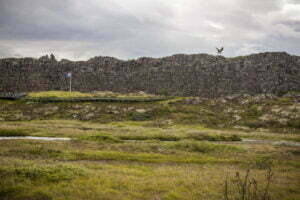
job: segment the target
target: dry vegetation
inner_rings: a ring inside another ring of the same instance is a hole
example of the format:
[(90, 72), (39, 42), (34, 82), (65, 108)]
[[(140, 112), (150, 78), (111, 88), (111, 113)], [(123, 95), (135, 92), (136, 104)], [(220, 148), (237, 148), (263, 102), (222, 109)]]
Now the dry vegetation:
[[(299, 139), (299, 102), (292, 98), (263, 99), (258, 101), (252, 98), (226, 101), (191, 98), (177, 98), (171, 100), (147, 103), (108, 103), (104, 102), (86, 103), (35, 103), (28, 101), (8, 101), (0, 100), (0, 136), (35, 136), (70, 137), (72, 141), (0, 140), (0, 199), (8, 200), (21, 199), (42, 200), (59, 199), (106, 199), (149, 199), (153, 200), (198, 199), (246, 199), (245, 195), (254, 200), (260, 200), (269, 182), (267, 197), (272, 200), (293, 200), (300, 199), (300, 150), (298, 145)], [(274, 142), (282, 140), (293, 142), (286, 145), (274, 145)], [(263, 142), (242, 142), (246, 139), (268, 139)], [(265, 176), (272, 169), (272, 180), (268, 181)], [(243, 192), (237, 188), (248, 188), (249, 192)], [(257, 192), (257, 198), (253, 198), (253, 190)], [(272, 123), (266, 115), (271, 115)], [(227, 195), (224, 190), (227, 182)], [(257, 185), (257, 190), (255, 189), (253, 179)], [(289, 119), (283, 123), (282, 119)], [(262, 120), (262, 116), (268, 119)]]

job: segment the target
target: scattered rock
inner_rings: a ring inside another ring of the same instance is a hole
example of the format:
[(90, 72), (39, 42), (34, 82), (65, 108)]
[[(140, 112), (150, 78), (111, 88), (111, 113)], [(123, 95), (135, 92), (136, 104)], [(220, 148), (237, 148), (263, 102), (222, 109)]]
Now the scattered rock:
[(84, 107), (82, 106), (77, 104), (72, 107), (75, 109), (80, 109)]
[(77, 120), (78, 116), (77, 114), (73, 114), (72, 116), (75, 120), (76, 118)]
[(109, 105), (108, 108), (112, 110), (116, 110), (117, 108), (118, 107), (114, 106)]
[(284, 117), (290, 117), (291, 113), (289, 110), (282, 110), (280, 113), (281, 116)]
[(265, 114), (259, 118), (260, 120), (267, 121), (274, 120), (275, 119), (274, 115), (269, 114)]
[(87, 114), (82, 117), (84, 120), (89, 120), (95, 117), (95, 114), (91, 112)]
[(237, 126), (234, 126), (235, 129), (246, 130), (251, 130), (249, 127), (236, 125)]
[(289, 120), (286, 118), (280, 118), (279, 117), (278, 122), (283, 125), (287, 125), (287, 124)]
[(258, 132), (269, 132), (269, 130), (264, 128), (259, 128), (255, 130)]
[(234, 115), (233, 117), (234, 117), (236, 121), (238, 121), (242, 119), (242, 117), (238, 115)]
[(274, 105), (271, 109), (271, 111), (275, 113), (278, 113), (283, 109), (281, 108), (277, 105), (275, 107)]
[(144, 113), (148, 111), (145, 109), (136, 109), (135, 111), (139, 113)]
[(242, 95), (240, 94), (235, 94), (227, 96), (224, 98), (228, 100), (233, 100), (238, 98)]

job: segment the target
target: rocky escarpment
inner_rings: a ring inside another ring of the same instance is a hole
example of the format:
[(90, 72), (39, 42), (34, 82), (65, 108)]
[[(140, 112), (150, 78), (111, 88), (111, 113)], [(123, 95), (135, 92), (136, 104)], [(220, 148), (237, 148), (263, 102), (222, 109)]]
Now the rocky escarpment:
[(108, 90), (118, 92), (128, 92), (143, 91), (150, 93), (184, 96), (192, 96), (215, 97), (239, 93), (246, 93), (250, 94), (267, 93), (281, 94), (291, 91), (300, 91), (300, 57), (281, 52), (273, 53), (261, 53), (242, 57), (228, 58), (203, 54), (186, 55), (180, 54), (162, 58), (140, 58), (136, 60), (123, 61), (110, 57), (96, 57), (86, 61), (75, 62), (67, 60), (56, 61), (54, 56), (49, 57), (45, 56), (38, 59), (30, 58), (8, 58), (0, 60), (0, 92), (20, 92), (54, 90), (68, 90), (68, 80), (64, 76), (66, 72), (72, 72), (73, 76), (73, 90), (82, 91)]

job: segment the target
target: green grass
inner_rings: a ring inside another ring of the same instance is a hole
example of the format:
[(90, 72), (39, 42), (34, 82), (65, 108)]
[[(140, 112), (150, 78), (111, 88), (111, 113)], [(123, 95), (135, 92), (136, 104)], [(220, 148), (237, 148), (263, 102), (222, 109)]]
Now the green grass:
[(214, 134), (210, 134), (199, 132), (201, 133), (192, 133), (188, 134), (187, 138), (202, 141), (241, 141), (242, 139), (241, 140), (240, 136), (234, 134), (232, 135), (228, 135)]
[[(292, 98), (266, 100), (253, 102), (251, 98), (245, 103), (235, 100), (222, 103), (217, 100), (204, 99), (193, 104), (194, 98), (175, 98), (175, 99), (157, 102), (87, 102), (83, 103), (73, 102), (50, 103), (17, 101), (1, 101), (0, 124), (0, 136), (35, 136), (70, 137), (72, 141), (4, 140), (0, 140), (0, 199), (12, 200), (89, 199), (93, 200), (104, 199), (108, 200), (129, 199), (137, 200), (164, 199), (207, 199), (216, 200), (223, 199), (224, 180), (227, 175), (233, 175), (237, 172), (244, 173), (247, 169), (251, 169), (251, 176), (263, 184), (265, 170), (272, 166), (275, 179), (270, 188), (272, 199), (300, 199), (299, 187), (300, 171), (299, 164), (300, 156), (298, 147), (272, 145), (273, 141), (286, 140), (299, 142), (297, 110), (297, 105)], [(290, 121), (286, 125), (260, 120), (264, 114), (273, 114), (280, 118), (286, 117)], [(272, 140), (266, 143), (256, 144), (240, 142), (244, 138)], [(65, 93), (47, 92), (40, 98), (57, 97), (68, 97)], [(98, 94), (94, 95), (126, 98), (135, 94)], [(276, 109), (284, 110), (283, 114), (279, 112), (275, 113)], [(238, 128), (247, 125), (248, 129)]]
[(54, 165), (56, 166), (48, 165), (41, 165), (43, 166), (35, 165), (30, 165), (32, 166), (20, 167), (13, 167), (15, 168), (7, 167), (0, 167), (0, 176), (5, 179), (11, 177), (15, 178), (19, 181), (27, 180), (43, 182), (49, 182), (68, 181), (78, 176), (83, 175), (83, 171), (79, 169), (68, 166), (62, 165)]
[(156, 97), (158, 96), (154, 95), (143, 93), (129, 93), (125, 94), (113, 92), (105, 91), (100, 91), (92, 93), (86, 93), (75, 91), (70, 92), (68, 91), (44, 91), (40, 92), (31, 92), (27, 94), (27, 97), (32, 98), (71, 98), (90, 97), (99, 97), (118, 98), (148, 98)]
[(67, 160), (77, 161), (81, 160), (102, 161), (130, 161), (148, 163), (175, 163), (179, 164), (184, 163), (188, 164), (189, 163), (201, 164), (210, 163), (234, 163), (238, 161), (231, 159), (223, 159), (219, 158), (217, 159), (210, 156), (201, 156), (191, 155), (187, 156), (178, 154), (179, 155), (167, 155), (155, 153), (133, 153), (114, 151), (96, 151), (92, 152), (84, 152), (86, 153), (78, 152), (70, 152), (60, 159)]
[(74, 92), (60, 91), (48, 91), (46, 92), (34, 92), (28, 93), (27, 97), (32, 98), (48, 98), (52, 97), (59, 98), (68, 98), (85, 97), (91, 97), (96, 96), (90, 93), (83, 93), (75, 91)]
[(70, 165), (60, 164), (46, 164), (38, 165), (40, 164), (25, 165), (19, 162), (19, 166), (0, 166), (0, 178), (1, 176), (0, 185), (0, 195), (1, 199), (42, 199), (44, 200), (53, 199), (51, 194), (38, 190), (38, 189), (33, 191), (32, 188), (39, 186), (46, 185), (57, 184), (60, 182), (68, 182), (79, 177), (86, 176), (86, 172), (81, 168), (75, 167)]
[[(231, 145), (191, 140), (173, 141), (168, 142), (157, 140), (147, 140), (143, 142), (114, 142), (105, 137), (109, 134), (88, 135), (91, 139), (78, 140), (65, 142), (50, 142), (25, 140), (21, 141), (0, 141), (0, 176), (4, 178), (0, 179), (0, 195), (5, 199), (32, 199), (36, 198), (55, 199), (98, 199), (99, 195), (108, 199), (152, 199), (155, 195), (161, 198), (202, 199), (222, 199), (222, 183), (227, 172), (233, 173), (237, 170), (241, 171), (250, 167), (254, 174), (258, 173), (258, 179), (262, 179), (260, 172), (271, 164), (271, 158), (277, 180), (276, 185), (272, 186), (271, 193), (279, 198), (287, 197), (296, 198), (300, 193), (290, 193), (290, 190), (296, 191), (299, 172), (297, 161), (299, 155), (288, 153), (289, 157), (283, 156), (294, 148), (278, 147), (270, 150), (270, 146), (260, 145), (251, 150), (251, 145)], [(65, 126), (73, 127), (77, 124), (82, 126), (85, 124), (68, 121)], [(285, 176), (282, 170), (289, 170), (289, 175)], [(280, 182), (288, 182), (289, 186), (284, 185)], [(142, 127), (135, 124), (135, 128)], [(85, 131), (79, 135), (84, 136)], [(267, 156), (272, 153), (272, 157)]]
[[(242, 148), (232, 146), (215, 144), (183, 142), (171, 144), (130, 144), (120, 146), (116, 146), (108, 145), (110, 142), (101, 150), (89, 150), (77, 151), (76, 149), (68, 150), (59, 150), (54, 148), (50, 148), (42, 146), (31, 145), (20, 148), (14, 148), (0, 153), (1, 156), (8, 156), (12, 155), (18, 158), (43, 159), (52, 159), (64, 161), (79, 161), (83, 160), (98, 161), (131, 161), (151, 163), (217, 163), (222, 162), (226, 163), (237, 162), (234, 158), (230, 159), (225, 159), (217, 157), (215, 158), (208, 155), (202, 155), (186, 154), (185, 152), (217, 153), (226, 152), (242, 152)], [(170, 151), (168, 150), (174, 150), (173, 155), (169, 155)]]
[(221, 153), (228, 152), (244, 152), (244, 149), (240, 147), (230, 145), (214, 144), (207, 142), (177, 142), (179, 143), (170, 144), (169, 147), (172, 148), (179, 150), (194, 152), (206, 153), (215, 152)]

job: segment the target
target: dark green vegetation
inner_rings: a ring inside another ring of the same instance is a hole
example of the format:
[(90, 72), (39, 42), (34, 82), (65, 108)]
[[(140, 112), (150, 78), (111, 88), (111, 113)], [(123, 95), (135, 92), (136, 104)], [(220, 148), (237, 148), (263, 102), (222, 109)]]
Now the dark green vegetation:
[(0, 136), (8, 137), (11, 136), (28, 136), (30, 132), (31, 131), (26, 130), (10, 129), (0, 129)]
[[(212, 100), (196, 98), (178, 98), (155, 102), (82, 102), (43, 103), (19, 100), (15, 101), (0, 100), (0, 136), (29, 136), (70, 137), (72, 141), (0, 140), (0, 199), (8, 200), (25, 199), (35, 200), (66, 199), (139, 199), (187, 199), (207, 199), (218, 200), (224, 198), (224, 184), (227, 176), (241, 182), (227, 182), (232, 195), (244, 195), (236, 191), (231, 191), (236, 187), (246, 187), (243, 183), (248, 168), (252, 171), (249, 176), (258, 183), (258, 192), (263, 192), (268, 182), (265, 175), (271, 167), (273, 175), (268, 191), (268, 196), (273, 200), (285, 199), (294, 200), (299, 199), (300, 161), (299, 146), (273, 145), (273, 142), (281, 140), (299, 141), (299, 103), (297, 98), (283, 97), (242, 96), (237, 98), (219, 99)], [(241, 139), (268, 139), (264, 142), (256, 143), (242, 142)], [(253, 196), (254, 189), (250, 188), (248, 194)], [(239, 177), (236, 176), (236, 171), (240, 173)]]

